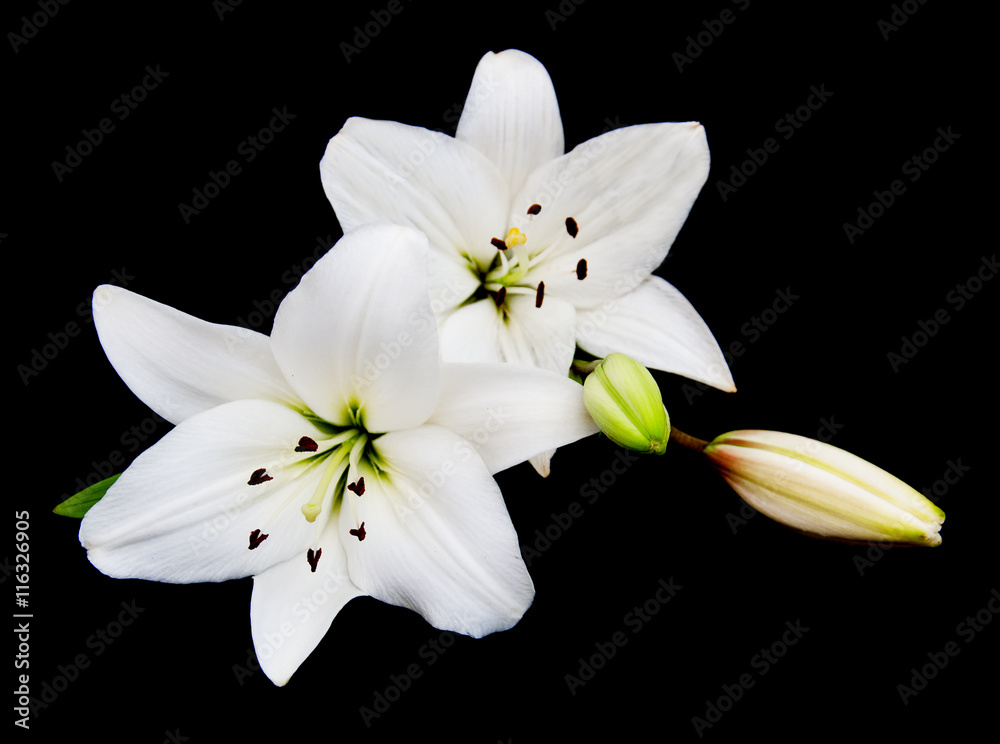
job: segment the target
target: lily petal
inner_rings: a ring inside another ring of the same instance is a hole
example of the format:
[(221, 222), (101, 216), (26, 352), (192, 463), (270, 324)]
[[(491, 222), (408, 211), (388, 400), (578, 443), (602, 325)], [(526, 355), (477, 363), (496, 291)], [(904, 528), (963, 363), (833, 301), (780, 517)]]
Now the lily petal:
[[(436, 426), (423, 426), (413, 430), (388, 433), (374, 441), (374, 451), (385, 467), (377, 472), (362, 463), (366, 492), (360, 497), (345, 493), (340, 526), (352, 581), (365, 592), (384, 602), (414, 609), (435, 627), (478, 637), (513, 627), (533, 600), (534, 589), (520, 553), (517, 537), (497, 485), (469, 444), (455, 433)], [(350, 533), (364, 525), (364, 540)]]
[(504, 301), (505, 309), (498, 308), (492, 299), (482, 300), (458, 309), (441, 324), (440, 339), (443, 359), (448, 362), (507, 362), (538, 367), (562, 374), (568, 373), (575, 349), (575, 330), (576, 312), (572, 305), (555, 297), (545, 299), (542, 307), (535, 307), (535, 296), (508, 294)]
[[(600, 304), (629, 291), (661, 264), (708, 176), (710, 158), (704, 128), (696, 122), (637, 125), (613, 130), (581, 144), (572, 151), (534, 171), (512, 202), (511, 224), (525, 224), (522, 204), (539, 203), (542, 212), (530, 218), (529, 244), (547, 246), (543, 259), (531, 272), (532, 279), (545, 281), (546, 292), (584, 308)], [(577, 265), (584, 259), (588, 269), (584, 281), (578, 278)], [(573, 218), (576, 229), (568, 229), (566, 219)]]
[(351, 118), (329, 143), (321, 163), (322, 184), (346, 234), (364, 224), (383, 222), (413, 226), (427, 234), (432, 248), (452, 264), (457, 282), (464, 265), (467, 276), (474, 278), (467, 256), (485, 270), (497, 252), (490, 239), (506, 235), (506, 214), (510, 193), (498, 169), (488, 158), (473, 147), (442, 133), (392, 122)]
[(175, 424), (221, 403), (242, 399), (264, 399), (295, 405), (298, 401), (275, 362), (267, 336), (248, 329), (210, 323), (117, 286), (103, 284), (95, 291), (93, 300), (94, 320), (101, 344), (110, 362), (134, 394), (161, 417)]
[[(102, 573), (117, 578), (141, 578), (174, 583), (220, 581), (254, 575), (309, 548), (317, 530), (304, 519), (297, 502), (280, 509), (297, 488), (308, 498), (320, 476), (305, 473), (295, 482), (282, 467), (291, 461), (296, 442), (304, 435), (320, 440), (325, 435), (300, 414), (282, 405), (268, 401), (234, 401), (190, 417), (168, 432), (156, 445), (138, 456), (100, 501), (87, 512), (80, 527), (80, 542), (88, 551), (88, 558)], [(250, 534), (257, 529), (269, 536), (254, 549), (250, 549)], [(261, 467), (270, 479), (251, 486), (247, 483)]]
[(352, 426), (357, 410), (363, 410), (363, 426), (371, 433), (417, 426), (425, 421), (437, 402), (439, 369), (437, 335), (427, 290), (427, 237), (412, 228), (372, 224), (348, 234), (303, 277), (299, 285), (284, 299), (276, 314), (271, 339), (275, 357), (288, 380), (312, 411), (333, 425)]
[(650, 276), (633, 291), (598, 308), (578, 312), (577, 343), (586, 351), (598, 357), (604, 357), (613, 352), (622, 352), (645, 366), (676, 374), (705, 383), (724, 391), (732, 392), (736, 389), (728, 365), (710, 329), (687, 299), (675, 288), (660, 277)]
[(529, 458), (529, 462), (531, 465), (541, 477), (546, 478), (551, 474), (551, 460), (558, 449), (551, 449)]
[(318, 544), (323, 553), (314, 573), (304, 555), (298, 555), (255, 576), (250, 610), (252, 637), (257, 658), (264, 673), (277, 685), (284, 685), (325, 636), (336, 616), (348, 601), (364, 594), (348, 577), (346, 554), (337, 534), (338, 520), (333, 520)]
[[(505, 315), (490, 298), (459, 308), (443, 320), (440, 327), (440, 336), (443, 359), (453, 362), (472, 362), (509, 363), (539, 367), (556, 373), (565, 374), (572, 362), (575, 345), (573, 326), (575, 311), (570, 304), (553, 297), (539, 309), (526, 296), (509, 296), (505, 301), (510, 313)], [(551, 473), (550, 462), (557, 449), (549, 449), (530, 456), (528, 460), (534, 469), (544, 478)], [(532, 320), (541, 321), (533, 325)]]
[(475, 147), (496, 164), (512, 191), (517, 191), (530, 173), (538, 167), (564, 154), (564, 137), (556, 95), (550, 78), (544, 66), (532, 56), (518, 50), (511, 49), (495, 54), (489, 51), (479, 62), (457, 127), (456, 138)]
[(499, 340), (500, 329), (502, 324), (501, 313), (491, 299), (484, 299), (459, 308), (445, 318), (440, 324), (439, 337), (442, 359), (449, 362), (502, 362)]
[(442, 397), (428, 423), (439, 425), (460, 435), (476, 449), (491, 473), (499, 472), (547, 450), (568, 444), (599, 431), (583, 403), (583, 387), (567, 377), (536, 368), (513, 364), (445, 364), (442, 368), (442, 387), (449, 394)]

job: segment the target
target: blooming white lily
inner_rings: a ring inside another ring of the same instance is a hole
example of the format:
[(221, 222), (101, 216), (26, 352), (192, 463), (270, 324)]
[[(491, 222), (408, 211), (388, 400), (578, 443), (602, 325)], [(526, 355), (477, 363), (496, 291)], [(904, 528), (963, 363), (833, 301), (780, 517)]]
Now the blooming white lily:
[(748, 504), (769, 517), (797, 530), (822, 537), (853, 541), (884, 541), (931, 546), (941, 544), (940, 529), (945, 517), (944, 512), (922, 495), (902, 481), (863, 459), (832, 445), (788, 433), (758, 430), (740, 430), (721, 435), (705, 446), (704, 453), (727, 481)]
[(727, 364), (708, 326), (677, 289), (651, 272), (661, 264), (708, 176), (710, 157), (704, 130), (697, 122), (647, 124), (614, 129), (565, 153), (561, 120), (554, 89), (545, 68), (527, 53), (511, 50), (486, 54), (479, 63), (454, 137), (394, 122), (351, 118), (329, 143), (321, 163), (322, 183), (345, 232), (380, 220), (418, 227), (429, 236), (434, 261), (433, 302), (440, 323), (442, 352), (446, 361), (501, 361), (528, 364), (563, 373), (570, 369), (576, 345), (597, 357), (621, 351), (648, 367), (675, 373), (729, 391), (735, 390)]
[(252, 636), (263, 670), (277, 684), (284, 684), (324, 636), (338, 611), (352, 598), (363, 594), (417, 611), (436, 627), (479, 637), (515, 625), (533, 599), (533, 586), (520, 555), (517, 538), (492, 473), (596, 431), (582, 403), (582, 387), (566, 378), (534, 368), (481, 364), (442, 364), (427, 290), (427, 237), (406, 226), (370, 226), (344, 238), (308, 272), (279, 306), (271, 336), (205, 322), (120, 288), (102, 286), (95, 294), (95, 320), (104, 350), (123, 379), (142, 400), (177, 426), (137, 459), (83, 519), (79, 535), (92, 563), (107, 575), (183, 583), (255, 577), (251, 609)]

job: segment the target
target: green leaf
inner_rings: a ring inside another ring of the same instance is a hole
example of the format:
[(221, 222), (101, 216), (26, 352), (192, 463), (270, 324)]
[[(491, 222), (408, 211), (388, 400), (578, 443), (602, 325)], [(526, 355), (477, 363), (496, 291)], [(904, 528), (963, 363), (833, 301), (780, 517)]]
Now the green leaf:
[(53, 512), (60, 515), (75, 518), (82, 518), (92, 506), (102, 499), (109, 488), (114, 484), (121, 474), (119, 473), (90, 486), (54, 507)]

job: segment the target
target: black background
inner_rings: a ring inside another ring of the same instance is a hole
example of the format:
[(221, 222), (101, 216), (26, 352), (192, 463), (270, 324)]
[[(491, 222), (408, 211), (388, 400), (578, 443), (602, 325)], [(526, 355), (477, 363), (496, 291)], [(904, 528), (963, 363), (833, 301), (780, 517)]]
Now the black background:
[[(993, 26), (977, 6), (881, 2), (850, 12), (830, 4), (690, 3), (650, 10), (618, 2), (503, 4), (477, 10), (440, 3), (355, 3), (333, 10), (305, 4), (245, 2), (220, 15), (221, 4), (153, 5), (70, 2), (48, 19), (38, 3), (19, 0), (4, 7), (4, 214), (0, 223), (9, 291), (8, 385), (16, 410), (6, 470), (8, 509), (30, 511), (31, 692), (44, 703), (21, 739), (46, 740), (84, 730), (112, 742), (268, 740), (274, 737), (508, 742), (586, 739), (607, 728), (645, 740), (698, 740), (697, 716), (714, 724), (700, 738), (722, 740), (755, 732), (780, 740), (866, 731), (919, 736), (942, 724), (960, 739), (995, 705), (1000, 583), (995, 568), (996, 487), (986, 446), (994, 408), (997, 282), (986, 282), (960, 310), (948, 295), (994, 255), (995, 238), (975, 225), (994, 210), (983, 184), (996, 178), (985, 117), (981, 32)], [(51, 515), (50, 509), (114, 456), (128, 461), (167, 431), (118, 379), (102, 353), (86, 307), (95, 286), (118, 277), (128, 288), (213, 322), (270, 325), (269, 302), (294, 287), (294, 272), (341, 232), (322, 190), (317, 165), (327, 142), (352, 114), (452, 132), (478, 58), (514, 46), (545, 63), (559, 97), (568, 148), (619, 125), (699, 119), (706, 127), (714, 164), (709, 179), (660, 273), (687, 294), (724, 348), (743, 344), (731, 367), (740, 392), (702, 391), (676, 376), (657, 375), (674, 424), (706, 439), (732, 428), (764, 428), (827, 437), (935, 496), (948, 515), (941, 548), (884, 550), (808, 540), (749, 511), (704, 463), (680, 448), (624, 467), (613, 447), (595, 438), (561, 450), (545, 483), (525, 465), (498, 476), (528, 558), (537, 596), (518, 627), (482, 640), (443, 636), (414, 613), (365, 598), (352, 601), (286, 688), (275, 688), (253, 664), (248, 613), (251, 580), (184, 586), (108, 579), (91, 567), (77, 541), (78, 521)], [(245, 167), (188, 225), (177, 207), (234, 158)], [(61, 181), (51, 166), (107, 116), (116, 127)], [(852, 243), (843, 228), (898, 178), (907, 190)], [(737, 191), (722, 199), (717, 186), (771, 136), (780, 146)], [(238, 149), (283, 107), (296, 118), (249, 164)], [(585, 685), (571, 691), (566, 679), (619, 631), (628, 640)], [(144, 80), (146, 65), (169, 73), (123, 121), (112, 103)], [(942, 309), (948, 318), (910, 360), (894, 367), (888, 358)], [(807, 102), (813, 85), (832, 94), (787, 140), (775, 123)], [(904, 704), (899, 690), (950, 643), (960, 651)], [(949, 128), (958, 136), (913, 183), (906, 164)], [(676, 58), (729, 8), (733, 19), (679, 71)], [(2, 582), (13, 600), (14, 546), (7, 540)], [(764, 315), (782, 290), (797, 296), (785, 313)], [(792, 646), (778, 647), (788, 623), (809, 629)], [(681, 587), (668, 603), (656, 606), (660, 579)], [(656, 612), (638, 631), (632, 610), (650, 601)], [(126, 628), (116, 626), (124, 603), (143, 609)], [(754, 682), (734, 702), (725, 696), (742, 675)], [(773, 647), (784, 656), (766, 670), (757, 654)], [(375, 718), (364, 719), (381, 695), (395, 700)], [(575, 501), (578, 515), (566, 529), (555, 522)], [(30, 38), (22, 27), (35, 16), (46, 21)], [(879, 28), (896, 13), (906, 19), (895, 31)], [(755, 338), (753, 318), (773, 320)], [(398, 682), (411, 664), (420, 676)]]

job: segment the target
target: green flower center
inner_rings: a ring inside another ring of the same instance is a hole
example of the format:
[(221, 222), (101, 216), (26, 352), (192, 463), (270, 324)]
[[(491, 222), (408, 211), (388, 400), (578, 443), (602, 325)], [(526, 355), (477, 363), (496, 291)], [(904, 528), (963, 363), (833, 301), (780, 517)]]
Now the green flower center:
[[(254, 470), (246, 484), (250, 486), (258, 486), (273, 481), (281, 482), (288, 492), (281, 504), (263, 526), (250, 532), (248, 549), (257, 549), (270, 535), (265, 531), (277, 516), (296, 503), (307, 523), (316, 523), (321, 514), (326, 513), (328, 519), (335, 518), (348, 491), (361, 498), (365, 493), (366, 487), (361, 465), (368, 471), (382, 473), (385, 469), (373, 446), (379, 435), (370, 435), (361, 424), (360, 410), (355, 409), (351, 418), (354, 424), (350, 426), (335, 426), (306, 411), (301, 412), (323, 436), (302, 436), (291, 450), (286, 461), (274, 466)], [(323, 549), (316, 546), (307, 551), (307, 560), (314, 573)], [(348, 533), (362, 542), (366, 536), (365, 523), (361, 522), (355, 529), (350, 529)], [(320, 530), (327, 520), (323, 519), (317, 526), (317, 542)], [(306, 490), (314, 482), (312, 493), (307, 495)], [(298, 481), (300, 485), (290, 486), (289, 481)]]
[[(532, 283), (527, 280), (530, 270), (540, 262), (547, 251), (546, 247), (529, 247), (527, 234), (516, 227), (510, 227), (505, 238), (492, 238), (491, 243), (498, 249), (491, 263), (483, 269), (470, 255), (466, 255), (470, 268), (480, 282), (480, 286), (463, 304), (469, 304), (491, 297), (500, 312), (506, 317), (507, 309), (505, 302), (508, 295), (517, 294), (535, 295), (535, 308), (541, 308), (544, 298), (544, 282)], [(579, 232), (579, 225), (573, 217), (567, 217), (565, 223), (567, 234), (575, 239)], [(581, 259), (577, 265), (576, 274), (579, 280), (585, 279), (587, 274), (586, 260)], [(540, 213), (543, 208), (538, 204), (533, 204), (527, 210), (528, 220)]]

